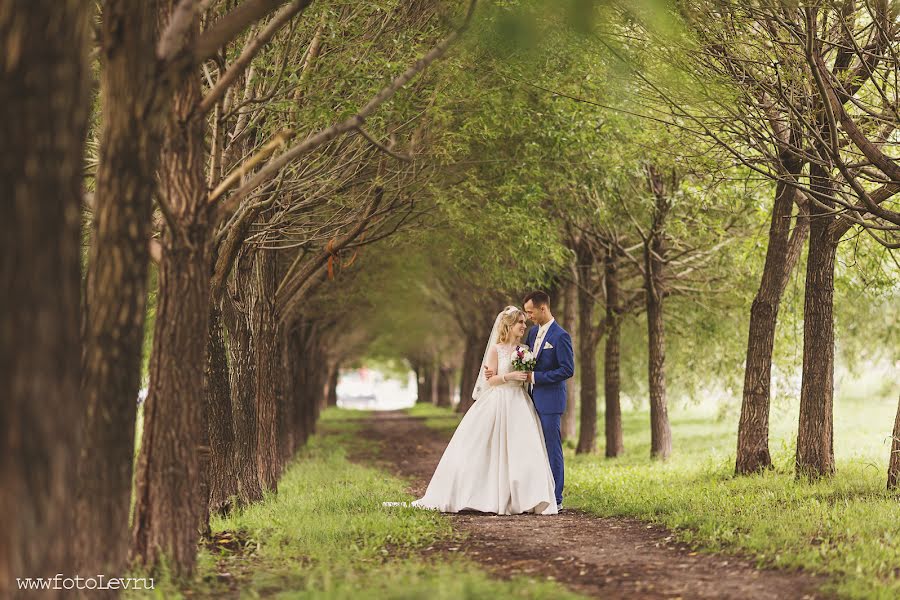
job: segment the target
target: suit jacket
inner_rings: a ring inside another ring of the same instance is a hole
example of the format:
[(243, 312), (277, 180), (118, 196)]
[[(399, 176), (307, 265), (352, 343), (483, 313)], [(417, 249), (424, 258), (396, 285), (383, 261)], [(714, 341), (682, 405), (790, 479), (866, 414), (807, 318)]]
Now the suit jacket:
[[(565, 411), (567, 398), (566, 380), (574, 376), (574, 354), (570, 335), (554, 320), (546, 334), (537, 361), (534, 373), (534, 383), (531, 393), (537, 412), (547, 414), (560, 414)], [(533, 347), (539, 330), (539, 326), (532, 326), (525, 340), (529, 347)]]

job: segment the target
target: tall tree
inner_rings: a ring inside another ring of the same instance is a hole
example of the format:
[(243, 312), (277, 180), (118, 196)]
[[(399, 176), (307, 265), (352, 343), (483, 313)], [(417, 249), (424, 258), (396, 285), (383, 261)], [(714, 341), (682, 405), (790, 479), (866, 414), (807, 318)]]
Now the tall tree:
[(90, 70), (88, 56), (92, 10), (90, 4), (73, 0), (38, 0), (26, 3), (0, 2), (0, 98), (5, 112), (0, 129), (0, 221), (2, 228), (0, 280), (4, 288), (0, 308), (4, 322), (0, 335), (0, 499), (5, 526), (0, 547), (0, 591), (13, 594), (15, 577), (34, 577), (76, 572), (76, 547), (68, 533), (77, 529), (73, 508), (84, 405), (79, 394), (81, 253), (80, 216), (83, 194), (84, 149), (89, 110)]
[[(209, 452), (202, 442), (207, 438), (204, 395), (209, 309), (210, 270), (209, 223), (205, 174), (204, 127), (192, 113), (202, 97), (198, 78), (188, 77), (177, 88), (173, 98), (173, 116), (167, 121), (160, 165), (159, 201), (168, 219), (163, 239), (163, 250), (159, 273), (159, 292), (150, 368), (149, 394), (145, 405), (143, 438), (138, 462), (131, 549), (133, 557), (150, 567), (159, 564), (165, 555), (176, 576), (191, 573), (195, 561), (198, 532), (202, 527), (208, 499), (200, 496), (205, 480), (200, 454)], [(190, 40), (196, 37), (200, 21), (194, 16), (186, 31)]]
[(578, 352), (580, 388), (580, 424), (578, 441), (576, 447), (576, 453), (593, 453), (596, 449), (597, 393), (597, 365), (596, 356), (598, 345), (605, 332), (605, 327), (596, 325), (594, 316), (597, 296), (602, 288), (602, 277), (598, 277), (596, 250), (587, 238), (581, 238), (576, 243), (576, 268), (578, 287), (577, 303), (578, 307)]
[(121, 573), (128, 548), (128, 522), (133, 478), (131, 454), (134, 447), (134, 427), (143, 340), (152, 198), (164, 111), (161, 102), (165, 94), (147, 83), (157, 78), (156, 43), (156, 1), (135, 4), (118, 0), (102, 2), (99, 29), (101, 142), (93, 204), (93, 214), (85, 298), (83, 371), (81, 389), (87, 405), (83, 448), (79, 459), (79, 490), (75, 499), (79, 525), (77, 536), (82, 573)]
[[(728, 92), (709, 99), (716, 109), (704, 117), (683, 109), (678, 114), (703, 131), (742, 164), (779, 183), (776, 213), (784, 219), (790, 216), (784, 194), (802, 198), (811, 216), (805, 294), (803, 377), (796, 461), (798, 473), (818, 477), (834, 471), (832, 428), (834, 344), (833, 297), (837, 244), (853, 228), (889, 248), (895, 247), (900, 215), (888, 204), (898, 190), (891, 172), (898, 172), (896, 162), (883, 151), (892, 141), (897, 122), (886, 85), (895, 72), (898, 32), (887, 3), (859, 4), (852, 2), (791, 7), (755, 6), (745, 10), (723, 2), (698, 2), (680, 4), (688, 22), (701, 32), (702, 52), (692, 51), (694, 72), (707, 79), (712, 71), (730, 78), (743, 101), (731, 105)], [(765, 358), (777, 306), (772, 302), (796, 252), (793, 241), (786, 243), (787, 232), (772, 226), (772, 260), (768, 260), (750, 341), (737, 472), (752, 472), (769, 464), (766, 441), (770, 361)], [(800, 221), (795, 239), (802, 241), (805, 225)], [(809, 164), (806, 177), (800, 169)]]
[(622, 429), (621, 406), (620, 394), (621, 390), (620, 364), (621, 324), (623, 313), (620, 285), (620, 261), (615, 244), (606, 252), (604, 277), (606, 297), (606, 315), (607, 333), (604, 357), (605, 431), (605, 456), (610, 459), (620, 456), (624, 451), (624, 437)]
[(236, 470), (235, 450), (237, 443), (232, 412), (231, 392), (224, 327), (222, 321), (222, 311), (214, 301), (210, 309), (207, 349), (208, 358), (206, 374), (206, 388), (205, 393), (210, 455), (208, 468), (209, 492), (209, 513), (226, 513), (231, 507), (231, 498), (238, 495), (238, 480)]
[[(735, 471), (739, 474), (749, 474), (772, 466), (768, 443), (772, 361), (778, 313), (782, 297), (790, 275), (799, 258), (808, 230), (809, 220), (801, 214), (792, 230), (791, 219), (798, 190), (780, 181), (777, 185), (771, 217), (765, 261), (759, 287), (751, 307), (741, 411), (739, 425)], [(781, 162), (789, 172), (799, 175), (801, 165), (790, 153), (781, 152)]]
[[(160, 41), (163, 56), (170, 44), (176, 57), (183, 56), (193, 74), (177, 84), (173, 99), (173, 115), (166, 127), (161, 172), (159, 203), (166, 220), (160, 271), (159, 302), (150, 372), (150, 391), (145, 412), (145, 425), (138, 466), (138, 484), (133, 531), (132, 554), (145, 564), (156, 565), (166, 554), (177, 576), (192, 572), (198, 530), (205, 529), (205, 511), (196, 509), (207, 505), (204, 465), (214, 463), (199, 460), (206, 452), (207, 425), (203, 404), (194, 400), (203, 397), (211, 284), (211, 249), (216, 226), (230, 218), (259, 212), (254, 194), (272, 192), (272, 180), (298, 159), (347, 132), (360, 130), (364, 121), (426, 67), (445, 53), (471, 18), (475, 3), (471, 2), (462, 26), (434, 45), (431, 50), (383, 87), (352, 115), (310, 135), (273, 158), (273, 153), (288, 144), (294, 133), (281, 131), (207, 193), (205, 138), (209, 130), (207, 117), (274, 35), (311, 2), (298, 0), (286, 4), (259, 30), (251, 34), (237, 58), (204, 93), (193, 60), (207, 58), (251, 24), (282, 3), (278, 1), (241, 3), (200, 35), (198, 16), (191, 6), (170, 1), (162, 9), (163, 21), (171, 15), (176, 31)], [(276, 310), (288, 328), (292, 327), (307, 291), (336, 253), (360, 236), (378, 208), (378, 200), (367, 207), (357, 229), (316, 254), (281, 285), (283, 299), (276, 298)], [(217, 279), (226, 279), (239, 252), (218, 252)], [(318, 407), (319, 392), (311, 409), (304, 413), (303, 435), (312, 430)], [(251, 443), (258, 444), (258, 431)], [(257, 169), (243, 181), (243, 175)]]
[(670, 456), (672, 449), (672, 439), (667, 407), (665, 361), (665, 332), (663, 312), (665, 266), (667, 255), (666, 225), (671, 205), (670, 195), (677, 184), (674, 168), (670, 182), (653, 164), (646, 167), (648, 185), (653, 195), (654, 203), (651, 226), (644, 240), (644, 263), (645, 293), (648, 329), (648, 371), (650, 402), (651, 438), (651, 457), (665, 460)]

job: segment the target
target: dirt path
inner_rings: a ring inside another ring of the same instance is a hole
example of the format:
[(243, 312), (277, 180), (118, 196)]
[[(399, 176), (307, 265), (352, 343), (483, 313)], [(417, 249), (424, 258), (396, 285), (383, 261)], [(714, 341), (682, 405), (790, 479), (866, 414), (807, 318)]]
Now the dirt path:
[[(468, 535), (465, 542), (456, 545), (447, 543), (427, 549), (427, 555), (459, 552), (501, 577), (524, 575), (557, 580), (573, 590), (591, 597), (656, 599), (660, 598), (795, 599), (828, 597), (817, 589), (825, 581), (804, 573), (756, 569), (749, 561), (731, 556), (695, 553), (685, 545), (674, 542), (670, 531), (635, 520), (602, 518), (568, 510), (557, 516), (500, 516), (477, 513), (449, 515), (455, 529)], [(381, 454), (377, 459), (381, 466), (412, 480), (411, 493), (422, 495), (450, 436), (426, 427), (422, 421), (400, 412), (375, 413), (361, 434), (380, 444)]]

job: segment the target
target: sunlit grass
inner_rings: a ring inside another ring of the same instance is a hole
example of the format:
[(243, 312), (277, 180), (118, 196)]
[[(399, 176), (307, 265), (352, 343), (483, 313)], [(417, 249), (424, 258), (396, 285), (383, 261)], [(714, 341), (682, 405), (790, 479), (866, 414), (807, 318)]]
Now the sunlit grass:
[(735, 550), (755, 557), (761, 564), (804, 568), (829, 576), (833, 588), (842, 596), (856, 598), (895, 598), (900, 596), (900, 501), (885, 490), (890, 430), (896, 405), (894, 400), (879, 397), (855, 398), (843, 396), (835, 404), (835, 448), (838, 474), (832, 479), (811, 483), (796, 480), (793, 473), (797, 409), (781, 411), (772, 422), (770, 445), (776, 469), (755, 477), (734, 477), (737, 415), (719, 419), (701, 409), (674, 408), (671, 412), (674, 446), (673, 458), (664, 464), (649, 460), (649, 416), (645, 411), (624, 414), (625, 456), (610, 461), (597, 456), (568, 456), (566, 497), (568, 505), (606, 516), (630, 516), (661, 523), (678, 531), (681, 538), (709, 550)]

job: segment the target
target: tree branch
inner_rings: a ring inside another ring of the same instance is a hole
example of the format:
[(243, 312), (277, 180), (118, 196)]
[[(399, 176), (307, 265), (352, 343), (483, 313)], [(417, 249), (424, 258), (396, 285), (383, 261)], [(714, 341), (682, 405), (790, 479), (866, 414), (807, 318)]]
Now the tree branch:
[(281, 9), (263, 29), (245, 45), (239, 57), (229, 67), (203, 99), (198, 108), (199, 115), (206, 114), (245, 70), (259, 52), (285, 24), (295, 16), (301, 13), (311, 4), (312, 0), (296, 0)]
[(230, 172), (216, 187), (209, 195), (206, 203), (211, 204), (217, 200), (233, 185), (237, 182), (255, 166), (273, 154), (279, 147), (283, 147), (296, 135), (294, 131), (290, 129), (285, 129), (280, 131), (264, 146), (255, 154)]
[(271, 161), (224, 203), (219, 208), (218, 217), (222, 218), (234, 210), (247, 196), (295, 159), (347, 132), (359, 128), (372, 113), (418, 74), (436, 60), (442, 57), (453, 43), (457, 40), (469, 25), (477, 0), (470, 0), (469, 7), (462, 25), (434, 46), (429, 52), (419, 59), (371, 98), (356, 114), (340, 122), (309, 136), (301, 142)]
[(282, 285), (283, 289), (279, 289), (276, 293), (276, 306), (282, 322), (289, 322), (293, 312), (291, 307), (296, 305), (297, 295), (308, 281), (312, 277), (326, 265), (330, 257), (338, 252), (354, 240), (365, 230), (369, 220), (377, 210), (383, 198), (384, 192), (382, 188), (378, 188), (372, 201), (365, 213), (351, 230), (344, 236), (331, 242), (296, 275)]
[(357, 132), (378, 149), (384, 153), (398, 160), (405, 162), (412, 162), (412, 157), (394, 152), (389, 148), (376, 140), (361, 126), (355, 128)]
[(285, 0), (245, 0), (228, 13), (219, 19), (197, 39), (193, 53), (195, 62), (199, 63), (211, 58), (218, 50), (236, 37), (249, 26), (265, 17), (285, 2)]
[(174, 9), (165, 30), (161, 33), (157, 47), (157, 57), (165, 63), (170, 62), (183, 51), (188, 42), (188, 34), (199, 7), (198, 0), (181, 0)]

